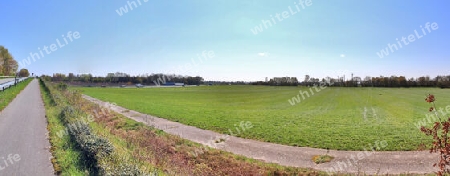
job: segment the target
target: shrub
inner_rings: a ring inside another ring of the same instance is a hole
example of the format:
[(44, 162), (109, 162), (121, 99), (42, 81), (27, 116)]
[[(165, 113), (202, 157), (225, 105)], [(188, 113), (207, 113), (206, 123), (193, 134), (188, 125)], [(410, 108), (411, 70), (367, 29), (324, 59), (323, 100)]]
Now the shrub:
[(435, 96), (430, 94), (426, 97), (425, 101), (433, 105), (429, 110), (430, 112), (434, 112), (438, 118), (438, 122), (434, 123), (433, 127), (429, 128), (422, 126), (420, 130), (428, 136), (432, 136), (433, 140), (432, 145), (430, 149), (430, 153), (439, 153), (439, 162), (434, 164), (433, 167), (439, 167), (440, 171), (436, 172), (439, 176), (447, 174), (450, 174), (450, 144), (448, 134), (450, 127), (450, 118), (445, 119), (440, 117), (436, 110), (435, 100)]
[(68, 126), (70, 133), (75, 139), (78, 144), (81, 148), (88, 156), (89, 160), (95, 161), (100, 158), (108, 156), (112, 153), (113, 153), (114, 149), (113, 145), (106, 139), (102, 137), (100, 137), (94, 134), (92, 134), (91, 129), (87, 123), (82, 121), (76, 121), (74, 122), (69, 124)]
[(76, 117), (76, 111), (72, 106), (68, 105), (64, 107), (61, 111), (61, 117), (64, 123), (69, 123), (69, 119), (73, 118), (71, 117)]
[(100, 175), (111, 176), (121, 175), (138, 176), (146, 174), (142, 172), (135, 164), (121, 163), (120, 163), (116, 165), (111, 165), (111, 163), (107, 162), (99, 164), (100, 168), (99, 171)]
[(67, 125), (67, 126), (69, 129), (71, 134), (76, 137), (80, 136), (91, 135), (91, 130), (89, 126), (84, 122), (80, 121), (76, 121)]
[(106, 139), (97, 135), (93, 134), (91, 129), (88, 123), (83, 121), (76, 118), (78, 114), (76, 109), (70, 105), (66, 105), (61, 111), (60, 115), (65, 125), (69, 130), (70, 135), (74, 138), (76, 142), (81, 149), (86, 155), (86, 163), (97, 163), (97, 161), (105, 157), (110, 156), (114, 152), (114, 148), (112, 144)]
[(63, 91), (67, 90), (67, 84), (61, 82), (61, 84), (60, 82), (57, 86), (58, 90)]
[(108, 156), (114, 151), (114, 148), (110, 142), (106, 139), (105, 138), (94, 135), (81, 135), (78, 137), (81, 147), (86, 151), (87, 151), (90, 156), (96, 157), (100, 158)]

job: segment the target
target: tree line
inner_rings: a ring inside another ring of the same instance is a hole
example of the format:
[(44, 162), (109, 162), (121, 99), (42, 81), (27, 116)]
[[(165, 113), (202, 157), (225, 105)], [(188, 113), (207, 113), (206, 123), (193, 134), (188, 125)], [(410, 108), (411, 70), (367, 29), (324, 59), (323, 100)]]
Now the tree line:
[(319, 79), (306, 75), (304, 81), (298, 81), (297, 77), (273, 78), (266, 82), (264, 81), (250, 82), (238, 81), (234, 82), (214, 81), (205, 81), (201, 76), (186, 76), (171, 74), (165, 74), (161, 73), (155, 74), (145, 74), (134, 76), (130, 76), (130, 74), (119, 72), (114, 73), (108, 73), (105, 77), (95, 76), (91, 74), (76, 74), (70, 73), (68, 74), (56, 73), (51, 76), (45, 75), (42, 76), (48, 81), (96, 84), (126, 84), (163, 85), (167, 83), (183, 83), (187, 85), (198, 85), (203, 84), (222, 85), (243, 85), (247, 84), (254, 85), (285, 86), (312, 86), (317, 85), (321, 82), (332, 83), (327, 86), (342, 87), (431, 87), (450, 88), (450, 75), (444, 76), (439, 76), (432, 78), (429, 76), (423, 76), (416, 78), (407, 78), (404, 76), (394, 76), (384, 77), (386, 76), (371, 77), (367, 76), (363, 79), (360, 77), (352, 77), (347, 80), (344, 76), (336, 78), (327, 77)]
[(186, 76), (171, 74), (164, 74), (160, 73), (156, 74), (145, 74), (134, 76), (130, 76), (130, 74), (118, 72), (114, 73), (108, 73), (105, 77), (94, 76), (91, 74), (77, 74), (69, 73), (68, 75), (61, 73), (55, 73), (51, 76), (47, 75), (42, 75), (43, 78), (49, 81), (60, 82), (96, 84), (126, 84), (128, 85), (133, 84), (156, 85), (163, 85), (169, 83), (183, 83), (187, 85), (198, 85), (203, 84), (204, 80), (201, 76)]
[(300, 81), (294, 82), (291, 80), (296, 80), (296, 78), (279, 78), (269, 79), (271, 80), (266, 82), (260, 81), (250, 83), (253, 85), (260, 85), (283, 86), (311, 86), (319, 84), (320, 82), (333, 83), (328, 86), (343, 87), (431, 87), (450, 88), (450, 75), (442, 76), (437, 76), (431, 79), (430, 76), (423, 76), (416, 78), (407, 78), (404, 76), (391, 76), (387, 77), (383, 76), (373, 77), (367, 76), (363, 79), (360, 77), (352, 77), (347, 81), (344, 76), (336, 78), (327, 77), (322, 79), (310, 77), (309, 75), (305, 75), (304, 81)]

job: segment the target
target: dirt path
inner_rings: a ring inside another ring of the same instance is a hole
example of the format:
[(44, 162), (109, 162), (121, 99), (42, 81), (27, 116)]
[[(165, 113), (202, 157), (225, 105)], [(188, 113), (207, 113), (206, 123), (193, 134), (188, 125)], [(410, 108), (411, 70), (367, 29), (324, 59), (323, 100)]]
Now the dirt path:
[(45, 111), (43, 102), (41, 98), (40, 89), (38, 81), (35, 78), (0, 114), (0, 175), (40, 175), (45, 176), (50, 175), (54, 175), (53, 166), (51, 162), (50, 144), (47, 135), (47, 122), (45, 116)]
[[(84, 98), (105, 107), (107, 107), (127, 117), (146, 124), (151, 125), (168, 133), (174, 135), (178, 135), (183, 138), (215, 148), (252, 158), (261, 160), (272, 163), (277, 163), (281, 165), (315, 169), (325, 171), (333, 171), (343, 173), (389, 174), (394, 174), (409, 173), (420, 174), (431, 173), (438, 170), (432, 167), (433, 163), (437, 160), (437, 155), (424, 151), (379, 152), (367, 151), (340, 151), (330, 150), (328, 154), (336, 157), (331, 163), (315, 164), (311, 159), (313, 156), (326, 154), (327, 150), (304, 147), (295, 147), (276, 144), (228, 136), (211, 131), (199, 129), (195, 127), (189, 126), (144, 114), (107, 103), (91, 97), (83, 95)], [(381, 141), (374, 141), (374, 144), (368, 144), (368, 146), (396, 145), (394, 144), (386, 144)], [(216, 144), (214, 141), (221, 138), (226, 139), (225, 142)]]

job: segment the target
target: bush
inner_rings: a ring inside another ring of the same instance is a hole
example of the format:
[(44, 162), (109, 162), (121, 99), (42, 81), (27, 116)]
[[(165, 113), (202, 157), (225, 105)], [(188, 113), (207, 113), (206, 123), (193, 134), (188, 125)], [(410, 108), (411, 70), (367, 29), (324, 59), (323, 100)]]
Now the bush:
[(114, 149), (113, 145), (106, 139), (93, 134), (91, 129), (88, 123), (83, 121), (76, 118), (78, 114), (76, 109), (70, 105), (66, 105), (61, 111), (60, 115), (62, 120), (65, 125), (69, 130), (70, 135), (74, 138), (76, 142), (81, 149), (86, 155), (86, 163), (97, 163), (97, 161), (105, 157), (109, 156), (113, 153)]
[(89, 126), (84, 122), (80, 121), (76, 121), (67, 125), (67, 126), (69, 129), (71, 134), (76, 137), (80, 136), (91, 135), (91, 130)]
[(442, 117), (437, 113), (437, 109), (435, 103), (435, 96), (430, 94), (426, 97), (425, 101), (433, 105), (429, 108), (429, 112), (435, 113), (438, 118), (431, 128), (422, 126), (421, 131), (426, 134), (424, 135), (431, 136), (433, 139), (432, 145), (430, 149), (430, 153), (439, 153), (439, 162), (434, 164), (433, 167), (437, 167), (441, 170), (435, 173), (440, 176), (450, 174), (450, 139), (449, 135), (450, 123), (450, 118)]
[(84, 151), (85, 150), (91, 156), (101, 158), (109, 156), (114, 150), (114, 148), (110, 142), (106, 139), (102, 137), (99, 137), (95, 135), (80, 135), (78, 138), (80, 144)]
[(57, 86), (58, 90), (63, 91), (67, 90), (67, 84), (61, 82), (61, 84), (60, 82)]
[(79, 146), (81, 147), (82, 151), (86, 153), (89, 159), (90, 160), (94, 162), (101, 158), (108, 156), (112, 153), (113, 153), (114, 149), (113, 145), (106, 139), (102, 137), (100, 137), (96, 135), (91, 132), (91, 129), (87, 123), (82, 121), (76, 121), (67, 125), (69, 129), (70, 134), (74, 137)]
[(121, 175), (138, 176), (146, 174), (142, 172), (135, 164), (122, 163), (113, 166), (107, 163), (103, 163), (98, 165), (100, 166), (99, 172), (100, 174), (98, 175), (112, 176)]
[(61, 117), (64, 123), (69, 123), (69, 122), (72, 117), (76, 117), (76, 111), (72, 106), (68, 105), (64, 107), (61, 111)]

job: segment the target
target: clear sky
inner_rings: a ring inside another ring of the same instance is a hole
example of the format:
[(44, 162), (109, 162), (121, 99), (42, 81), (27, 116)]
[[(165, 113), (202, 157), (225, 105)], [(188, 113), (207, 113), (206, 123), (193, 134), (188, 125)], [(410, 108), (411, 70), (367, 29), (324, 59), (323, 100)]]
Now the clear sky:
[[(267, 77), (289, 76), (302, 78), (307, 74), (316, 77), (347, 75), (353, 73), (357, 76), (379, 76), (404, 75), (409, 78), (425, 75), (432, 76), (450, 74), (450, 13), (448, 0), (419, 1), (403, 0), (335, 0), (331, 1), (319, 0), (304, 1), (284, 0), (199, 0), (179, 1), (171, 0), (157, 1), (153, 0), (71, 1), (50, 0), (44, 1), (11, 1), (1, 0), (1, 7), (0, 45), (5, 46), (20, 63), (20, 68), (26, 68), (35, 74), (70, 73), (90, 73), (94, 75), (103, 76), (110, 72), (125, 72), (134, 75), (146, 73), (173, 73), (194, 76), (203, 76), (206, 80), (249, 81), (263, 80)], [(380, 57), (381, 49), (389, 53)], [(41, 50), (44, 57), (37, 59)], [(22, 60), (30, 59), (29, 65)], [(35, 56), (35, 61), (31, 58), (30, 53)], [(204, 57), (201, 61), (197, 55)]]

